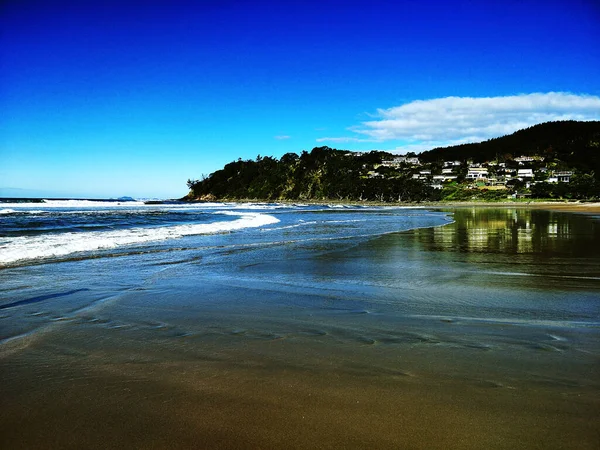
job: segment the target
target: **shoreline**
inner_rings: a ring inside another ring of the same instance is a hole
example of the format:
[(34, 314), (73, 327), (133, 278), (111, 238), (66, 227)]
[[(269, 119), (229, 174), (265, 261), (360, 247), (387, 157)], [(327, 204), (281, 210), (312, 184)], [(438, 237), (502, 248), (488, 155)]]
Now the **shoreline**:
[[(271, 203), (291, 205), (303, 204), (312, 205), (349, 205), (382, 206), (424, 207), (437, 209), (442, 208), (478, 207), (489, 208), (498, 208), (511, 207), (554, 210), (569, 212), (592, 213), (600, 213), (600, 201), (583, 201), (579, 200), (571, 201), (567, 200), (513, 201), (506, 201), (492, 202), (486, 201), (428, 202), (388, 202), (366, 201), (336, 200), (305, 200), (299, 199), (295, 200), (281, 199), (274, 200), (256, 199), (216, 199), (211, 201), (218, 202), (249, 203)], [(182, 200), (187, 203), (206, 203), (209, 201), (201, 200)]]

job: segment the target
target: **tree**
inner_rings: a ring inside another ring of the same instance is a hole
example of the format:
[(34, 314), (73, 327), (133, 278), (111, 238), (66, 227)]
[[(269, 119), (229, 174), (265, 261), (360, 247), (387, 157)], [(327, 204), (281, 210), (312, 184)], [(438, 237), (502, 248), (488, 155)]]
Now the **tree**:
[(532, 185), (530, 190), (532, 198), (551, 198), (553, 195), (553, 186), (546, 182), (539, 182)]

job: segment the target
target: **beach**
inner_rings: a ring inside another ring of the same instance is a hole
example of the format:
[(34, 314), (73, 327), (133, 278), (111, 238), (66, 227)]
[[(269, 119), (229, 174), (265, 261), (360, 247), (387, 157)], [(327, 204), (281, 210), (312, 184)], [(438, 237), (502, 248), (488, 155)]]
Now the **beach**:
[[(413, 449), (598, 448), (600, 409), (600, 271), (598, 205), (442, 205), (411, 208), (250, 204), (215, 206), (216, 210), (131, 207), (128, 213), (109, 206), (73, 214), (80, 207), (39, 214), (37, 221), (76, 216), (96, 225), (104, 220), (108, 227), (90, 232), (121, 239), (116, 246), (59, 255), (41, 247), (46, 235), (37, 236), (38, 248), (20, 247), (46, 256), (6, 263), (0, 272), (1, 377), (0, 447), (5, 448), (408, 448)], [(231, 229), (223, 234), (184, 234), (181, 229), (190, 216), (212, 228)], [(160, 232), (169, 239), (143, 241), (164, 217)], [(126, 216), (132, 228), (114, 229), (114, 221)], [(23, 210), (13, 220), (30, 220)]]

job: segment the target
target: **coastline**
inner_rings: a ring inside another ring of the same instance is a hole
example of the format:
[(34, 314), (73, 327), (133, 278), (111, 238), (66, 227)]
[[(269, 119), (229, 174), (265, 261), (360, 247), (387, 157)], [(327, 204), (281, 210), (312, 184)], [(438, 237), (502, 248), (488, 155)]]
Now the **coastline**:
[[(591, 201), (547, 200), (506, 201), (492, 202), (488, 201), (426, 202), (391, 202), (361, 201), (326, 199), (320, 200), (306, 200), (298, 199), (294, 200), (284, 199), (234, 199), (225, 198), (210, 200), (216, 202), (253, 203), (273, 203), (295, 205), (301, 204), (314, 205), (349, 205), (382, 206), (423, 207), (438, 209), (443, 208), (478, 207), (487, 208), (501, 208), (510, 207), (553, 210), (569, 212), (590, 213), (600, 213), (600, 201)], [(206, 203), (208, 200), (189, 200), (184, 198), (183, 202), (196, 203)]]

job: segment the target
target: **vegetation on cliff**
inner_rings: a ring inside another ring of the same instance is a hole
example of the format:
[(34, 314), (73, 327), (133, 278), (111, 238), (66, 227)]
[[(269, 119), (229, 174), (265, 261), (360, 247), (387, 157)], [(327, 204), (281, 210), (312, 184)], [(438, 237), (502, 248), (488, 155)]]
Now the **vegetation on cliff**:
[(423, 152), (418, 156), (422, 162), (433, 162), (441, 160), (462, 160), (471, 159), (475, 162), (481, 163), (494, 160), (511, 160), (515, 157), (539, 155), (547, 161), (557, 161), (568, 167), (587, 173), (594, 172), (600, 177), (600, 121), (558, 121), (543, 123), (521, 130), (509, 135), (488, 140), (484, 142), (467, 144), (435, 149)]
[(409, 173), (391, 177), (370, 177), (368, 172), (385, 158), (393, 158), (391, 154), (383, 152), (373, 152), (358, 156), (351, 152), (332, 149), (328, 147), (317, 147), (310, 152), (304, 151), (299, 155), (292, 153), (285, 154), (279, 159), (258, 156), (255, 160), (239, 160), (229, 163), (222, 169), (201, 180), (188, 180), (192, 198), (288, 200), (322, 200), (326, 199), (345, 200), (401, 201), (421, 201), (431, 197), (433, 188), (411, 178)]

